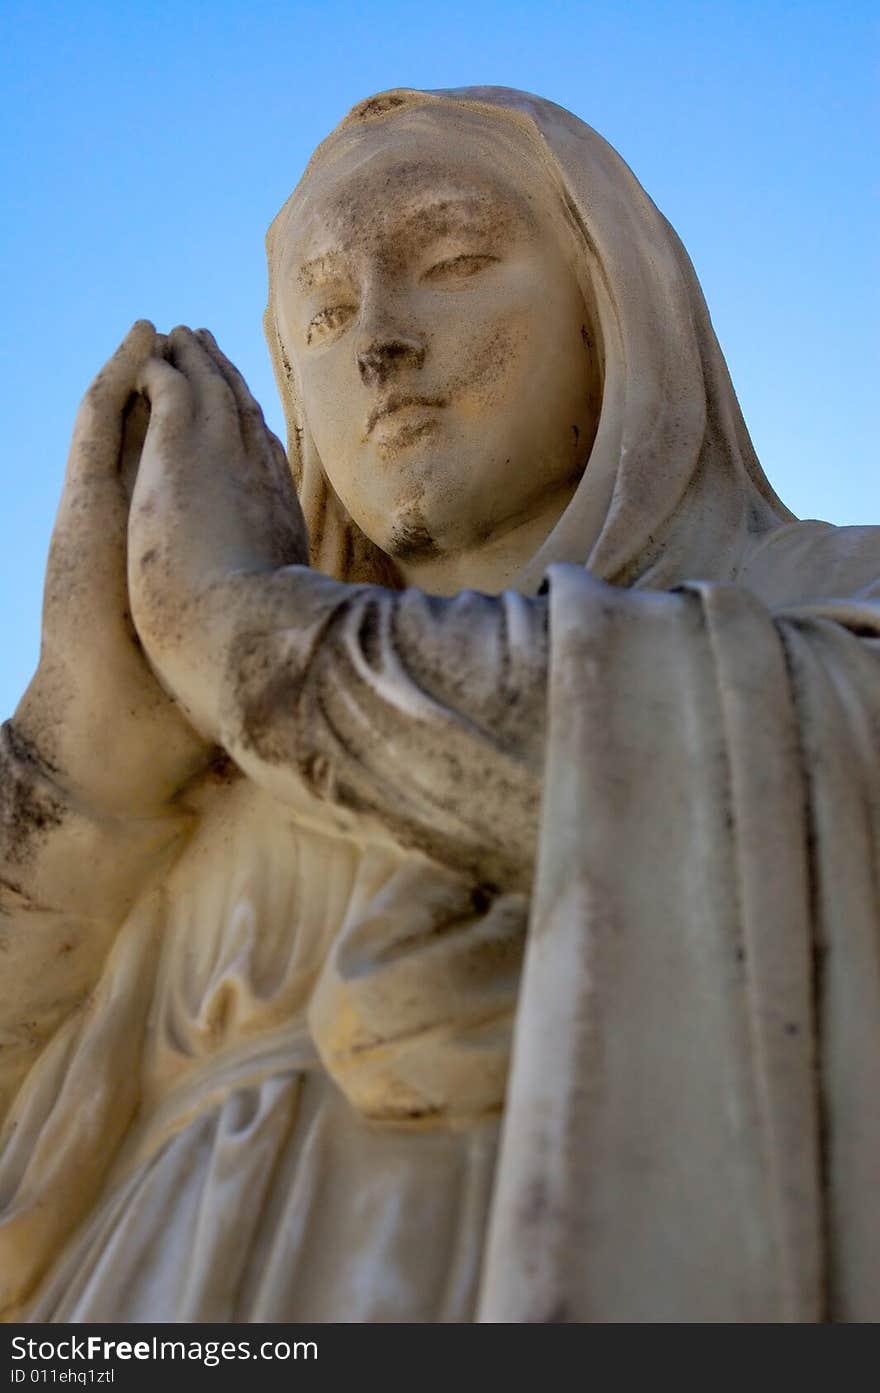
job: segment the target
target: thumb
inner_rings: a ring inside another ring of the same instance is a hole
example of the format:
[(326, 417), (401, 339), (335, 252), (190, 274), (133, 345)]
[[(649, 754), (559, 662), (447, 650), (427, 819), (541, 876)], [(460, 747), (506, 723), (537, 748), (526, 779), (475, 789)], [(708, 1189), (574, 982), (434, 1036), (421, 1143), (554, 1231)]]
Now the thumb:
[(141, 366), (136, 381), (136, 388), (148, 401), (150, 408), (150, 430), (163, 435), (169, 428), (173, 429), (190, 423), (193, 412), (193, 400), (191, 388), (186, 376), (164, 358), (152, 355)]
[(142, 363), (153, 350), (156, 336), (154, 327), (148, 320), (136, 321), (128, 334), (88, 388), (83, 398), (75, 421), (66, 482), (74, 487), (88, 479), (115, 476), (118, 470), (123, 427), (123, 411), (130, 396), (134, 393), (137, 374)]

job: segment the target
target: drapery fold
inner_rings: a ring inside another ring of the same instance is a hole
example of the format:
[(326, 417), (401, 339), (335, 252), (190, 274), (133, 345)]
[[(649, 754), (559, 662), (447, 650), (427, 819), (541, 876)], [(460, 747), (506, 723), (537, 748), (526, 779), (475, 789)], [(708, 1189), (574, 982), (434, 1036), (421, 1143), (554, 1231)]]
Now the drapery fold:
[(482, 1320), (757, 1321), (877, 1319), (880, 1252), (870, 1179), (878, 1171), (878, 959), (877, 720), (880, 713), (880, 656), (870, 638), (880, 623), (871, 600), (840, 608), (850, 627), (800, 613), (775, 615), (744, 589), (703, 584), (656, 596), (611, 589), (574, 566), (552, 569), (550, 711), (541, 847), (480, 1310)]

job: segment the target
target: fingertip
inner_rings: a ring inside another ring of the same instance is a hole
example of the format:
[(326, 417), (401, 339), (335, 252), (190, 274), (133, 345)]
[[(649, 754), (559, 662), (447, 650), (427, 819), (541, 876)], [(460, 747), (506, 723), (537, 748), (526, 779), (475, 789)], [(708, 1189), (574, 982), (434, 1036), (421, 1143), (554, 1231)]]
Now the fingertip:
[(169, 350), (169, 360), (176, 365), (178, 360), (185, 370), (193, 370), (203, 363), (206, 358), (211, 360), (206, 344), (197, 331), (185, 325), (177, 325), (168, 336)]
[(174, 357), (175, 351), (184, 347), (186, 340), (186, 328), (182, 325), (176, 325), (169, 332), (166, 339), (167, 349), (166, 356), (169, 363), (174, 364)]
[(151, 352), (155, 337), (155, 327), (151, 321), (144, 319), (135, 321), (120, 346), (123, 356), (127, 357), (133, 353), (138, 356)]
[(219, 361), (219, 351), (211, 345), (200, 331), (179, 326), (172, 332), (170, 362), (198, 385), (198, 391), (216, 391), (219, 384), (223, 386), (224, 392), (229, 390)]
[(189, 397), (188, 386), (185, 376), (164, 358), (152, 354), (141, 366), (137, 375), (136, 388), (150, 403), (151, 409), (155, 412), (164, 405), (179, 405)]

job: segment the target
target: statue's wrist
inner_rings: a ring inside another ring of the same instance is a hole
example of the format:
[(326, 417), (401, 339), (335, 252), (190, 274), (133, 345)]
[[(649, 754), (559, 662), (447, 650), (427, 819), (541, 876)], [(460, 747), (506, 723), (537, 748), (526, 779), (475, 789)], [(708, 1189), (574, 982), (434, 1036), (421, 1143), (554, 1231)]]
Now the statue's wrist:
[(18, 801), (36, 801), (45, 806), (47, 821), (68, 811), (106, 825), (162, 821), (179, 814), (173, 800), (178, 790), (158, 781), (151, 789), (149, 779), (139, 782), (134, 789), (134, 798), (108, 786), (103, 787), (91, 776), (98, 759), (93, 749), (81, 771), (76, 759), (60, 761), (53, 755), (46, 755), (40, 743), (32, 736), (27, 721), (16, 716), (0, 724), (0, 761), (5, 766), (7, 787), (14, 785), (20, 790)]
[(94, 679), (83, 681), (41, 664), (9, 723), (19, 757), (28, 762), (34, 774), (50, 783), (63, 801), (101, 819), (138, 821), (166, 817), (175, 811), (174, 800), (185, 785), (210, 761), (212, 750), (202, 744), (194, 732), (187, 732), (183, 718), (169, 722), (159, 703), (154, 703), (156, 718), (140, 692), (108, 678), (109, 696)]
[(0, 725), (0, 785), (3, 797), (0, 812), (0, 884), (15, 893), (22, 906), (75, 914), (98, 920), (117, 921), (152, 871), (164, 862), (191, 825), (191, 817), (173, 806), (144, 813), (108, 810), (92, 805), (56, 777), (56, 771), (45, 763), (12, 721)]

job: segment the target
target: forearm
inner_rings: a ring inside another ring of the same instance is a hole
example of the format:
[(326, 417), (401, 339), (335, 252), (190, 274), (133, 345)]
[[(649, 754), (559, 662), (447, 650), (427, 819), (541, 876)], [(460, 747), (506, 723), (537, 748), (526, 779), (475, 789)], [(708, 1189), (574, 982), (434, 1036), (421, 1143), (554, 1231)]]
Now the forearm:
[(6, 893), (33, 907), (102, 922), (118, 922), (138, 894), (156, 863), (183, 835), (190, 822), (185, 812), (170, 805), (164, 813), (145, 817), (119, 815), (96, 809), (65, 787), (63, 777), (45, 767), (34, 750), (18, 734), (13, 721), (0, 726), (0, 881)]
[(0, 730), (0, 942), (4, 969), (0, 981), (0, 1115), (26, 1070), (58, 1025), (92, 988), (115, 933), (135, 899), (173, 853), (189, 822), (181, 813), (145, 819), (115, 817), (91, 811), (62, 787), (7, 722)]
[(248, 774), (282, 797), (306, 785), (318, 799), (376, 817), (397, 839), (508, 888), (529, 884), (534, 856), (544, 743), (547, 644), (546, 601), (513, 594), (492, 598), (468, 592), (451, 599), (340, 584), (302, 567), (292, 567), (256, 584), (241, 609), (238, 632), (226, 606), (227, 658), (217, 699), (222, 742)]

